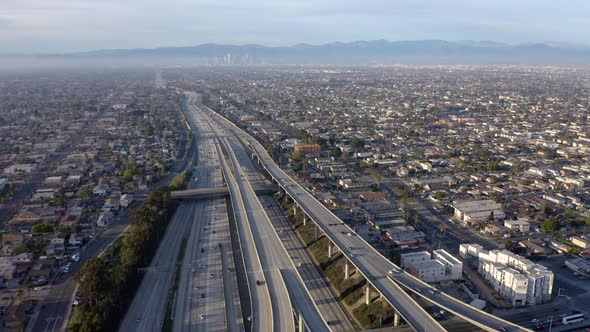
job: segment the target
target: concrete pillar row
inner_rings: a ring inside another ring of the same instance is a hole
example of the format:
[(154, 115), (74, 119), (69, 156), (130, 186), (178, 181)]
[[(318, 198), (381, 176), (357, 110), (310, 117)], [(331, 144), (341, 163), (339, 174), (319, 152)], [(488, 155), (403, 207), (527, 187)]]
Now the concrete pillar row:
[(367, 283), (366, 288), (365, 297), (365, 301), (366, 305), (369, 305), (371, 300), (371, 288), (370, 284)]
[(350, 264), (347, 259), (345, 262), (345, 275), (344, 279), (348, 279), (350, 276), (350, 268), (349, 266)]

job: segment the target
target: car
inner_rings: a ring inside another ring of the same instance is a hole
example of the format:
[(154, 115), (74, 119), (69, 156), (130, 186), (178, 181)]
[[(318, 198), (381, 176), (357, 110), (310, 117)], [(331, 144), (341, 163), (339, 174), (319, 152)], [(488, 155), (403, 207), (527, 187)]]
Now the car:
[(419, 287), (418, 286), (414, 287), (417, 292), (421, 292), (423, 290)]
[(435, 318), (441, 318), (441, 317), (440, 313), (435, 312), (433, 315)]
[(433, 295), (437, 293), (437, 290), (431, 288), (427, 290), (429, 291), (428, 292)]
[(263, 284), (263, 281), (259, 280), (256, 280), (256, 285), (260, 286), (261, 285)]
[(347, 232), (346, 235), (350, 237), (352, 236), (352, 233), (351, 232)]
[(201, 315), (200, 318), (201, 320), (205, 319), (205, 315)]
[(390, 274), (399, 273), (400, 271), (400, 269), (396, 268), (394, 268), (390, 270), (389, 273)]
[(298, 266), (301, 267), (303, 265), (300, 261), (300, 263), (298, 263)]
[(376, 280), (376, 277), (374, 276), (369, 277), (372, 279), (370, 280)]
[(194, 274), (196, 272), (196, 268), (192, 268), (191, 272), (192, 271)]
[(214, 278), (214, 274), (210, 274), (210, 278)]
[(507, 329), (503, 327), (499, 327), (498, 330), (499, 331), (503, 332), (507, 332)]
[(73, 307), (81, 305), (82, 301), (78, 299), (75, 299), (73, 302), (72, 306), (75, 306)]
[(192, 267), (192, 264), (190, 264), (188, 265), (189, 269)]

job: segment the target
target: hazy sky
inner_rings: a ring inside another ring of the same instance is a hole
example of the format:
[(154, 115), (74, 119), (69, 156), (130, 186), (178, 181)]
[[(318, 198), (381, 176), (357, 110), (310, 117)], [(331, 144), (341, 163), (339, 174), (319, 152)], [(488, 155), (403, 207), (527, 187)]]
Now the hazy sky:
[(489, 40), (513, 43), (546, 41), (587, 44), (590, 30), (590, 0), (322, 0), (60, 0), (0, 0), (0, 53), (19, 52), (66, 52), (102, 49), (194, 45), (207, 42), (244, 44), (287, 45), (302, 43), (385, 39), (390, 40), (441, 39), (450, 40)]

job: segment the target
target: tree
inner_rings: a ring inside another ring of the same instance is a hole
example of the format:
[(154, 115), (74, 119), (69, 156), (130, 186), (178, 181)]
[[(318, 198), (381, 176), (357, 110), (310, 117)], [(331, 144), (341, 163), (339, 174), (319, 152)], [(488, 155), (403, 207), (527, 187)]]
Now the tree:
[(80, 198), (86, 202), (88, 202), (92, 199), (94, 194), (93, 195), (92, 189), (88, 186), (84, 186), (78, 191), (76, 195)]
[(442, 192), (438, 191), (433, 194), (433, 198), (437, 200), (443, 199), (445, 196), (446, 195)]
[(545, 215), (547, 217), (549, 217), (552, 213), (552, 209), (547, 205), (542, 205), (541, 210)]
[(545, 232), (553, 232), (557, 230), (559, 226), (559, 223), (554, 219), (550, 219), (545, 221), (541, 224), (541, 229)]
[(57, 197), (56, 195), (53, 201), (54, 205), (59, 207), (63, 207), (65, 205), (65, 201), (63, 196), (62, 195), (58, 195)]
[(329, 153), (330, 156), (335, 158), (339, 158), (342, 154), (342, 150), (340, 148), (336, 147), (337, 148), (332, 148)]
[(51, 225), (47, 223), (43, 223), (41, 224), (37, 224), (32, 227), (31, 232), (34, 234), (49, 233), (53, 233), (54, 231), (54, 227)]
[(356, 152), (357, 150), (357, 152), (365, 146), (365, 141), (356, 137), (352, 139), (350, 143), (351, 147), (353, 147)]
[(25, 243), (21, 243), (12, 249), (14, 250), (12, 251), (13, 255), (17, 255), (26, 252), (27, 248)]

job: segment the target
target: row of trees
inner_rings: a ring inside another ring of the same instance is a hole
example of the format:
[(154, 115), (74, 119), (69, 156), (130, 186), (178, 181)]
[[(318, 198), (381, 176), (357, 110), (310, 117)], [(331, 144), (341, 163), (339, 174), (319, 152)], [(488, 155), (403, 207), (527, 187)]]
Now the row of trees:
[(89, 259), (76, 274), (75, 278), (79, 283), (79, 290), (83, 303), (80, 307), (76, 308), (71, 330), (80, 332), (99, 331), (115, 331), (124, 315), (141, 281), (142, 276), (141, 269), (149, 264), (158, 247), (159, 240), (166, 229), (175, 207), (170, 198), (170, 187), (159, 187), (150, 194), (145, 203), (129, 213), (128, 217), (131, 227), (121, 240), (112, 246), (102, 256)]

